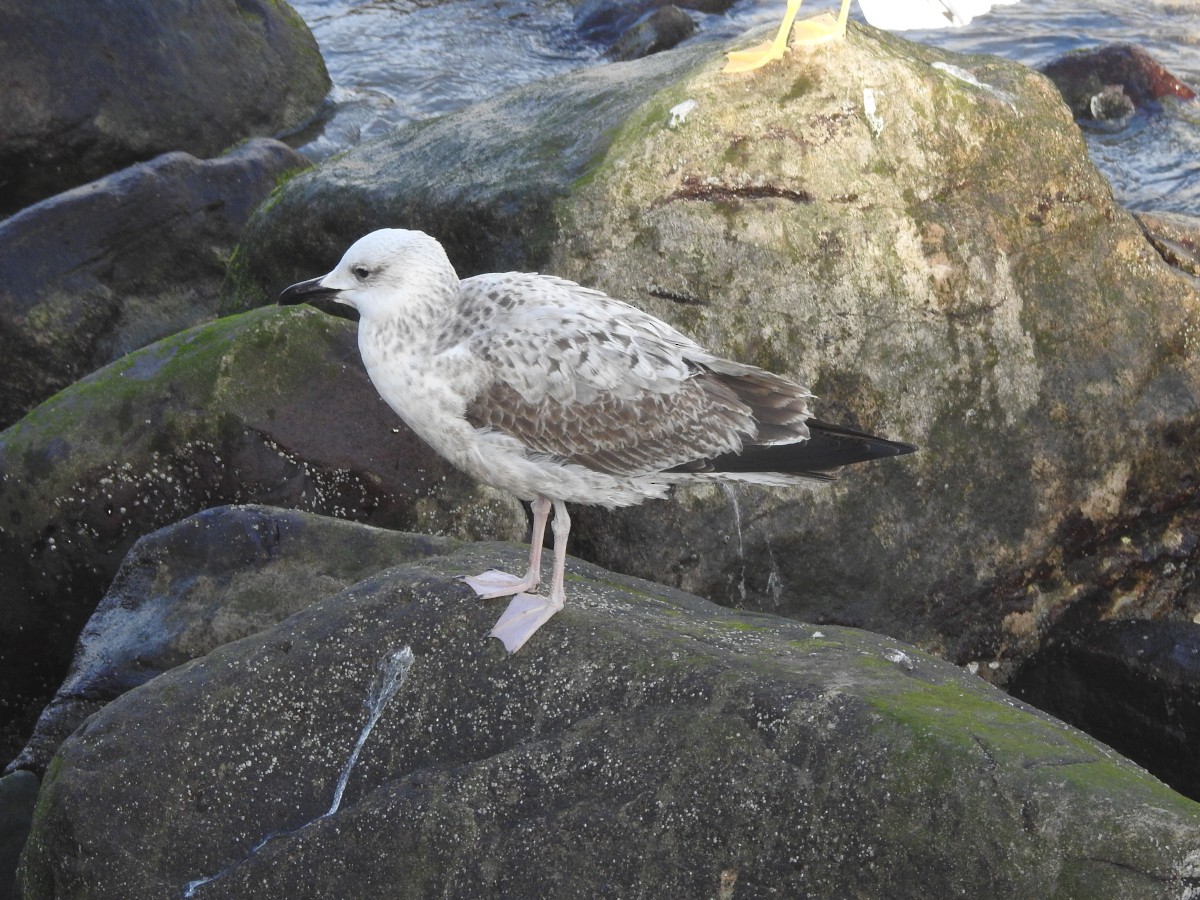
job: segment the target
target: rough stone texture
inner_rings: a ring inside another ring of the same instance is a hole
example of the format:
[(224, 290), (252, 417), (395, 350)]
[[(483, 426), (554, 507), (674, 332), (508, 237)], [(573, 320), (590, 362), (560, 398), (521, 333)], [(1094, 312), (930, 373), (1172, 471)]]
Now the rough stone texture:
[(1193, 216), (1164, 212), (1138, 212), (1135, 216), (1144, 233), (1167, 263), (1188, 275), (1200, 277), (1200, 220)]
[(20, 771), (0, 777), (0, 900), (17, 900), (18, 896), (15, 880), (19, 857), (27, 839), (39, 788), (39, 780), (32, 772)]
[(732, 0), (686, 0), (673, 4), (668, 0), (584, 0), (578, 4), (574, 18), (576, 27), (582, 36), (589, 40), (601, 43), (610, 43), (616, 40), (636, 22), (658, 11), (673, 5), (703, 13), (721, 15), (734, 6)]
[(40, 776), (60, 744), (87, 717), (124, 692), (223, 644), (259, 631), (373, 573), (411, 559), (450, 550), (454, 540), (375, 528), (314, 514), (257, 506), (229, 506), (209, 509), (141, 538), (127, 554), (111, 585), (82, 632), (66, 680), (41, 715), (33, 737), (9, 769), (30, 769)]
[(379, 398), (361, 367), (352, 324), (309, 309), (263, 309), (187, 331), (131, 354), (70, 387), (0, 434), (0, 657), (0, 682), (7, 686), (0, 714), (0, 735), (7, 760), (22, 746), (37, 714), (62, 681), (76, 637), (110, 583), (126, 551), (142, 535), (205, 508), (228, 503), (267, 502), (418, 532), (519, 539), (525, 532), (525, 516), (516, 500), (479, 486), (449, 468), (407, 430)]
[[(455, 576), (494, 564), (519, 568), (525, 551), (512, 545), (469, 545), (452, 554), (392, 569), (311, 606), (271, 630), (224, 646), (126, 694), (92, 718), (66, 742), (47, 774), (21, 870), (26, 900), (59, 897), (179, 898), (188, 882), (220, 875), (195, 889), (196, 898), (596, 897), (951, 896), (1178, 898), (1200, 889), (1200, 809), (1091, 739), (1006, 697), (974, 676), (898, 642), (850, 629), (815, 627), (760, 614), (738, 614), (689, 596), (571, 562), (568, 607), (512, 658), (486, 633), (503, 604), (476, 601)], [(389, 700), (380, 688), (380, 664), (406, 646), (414, 660)], [(362, 744), (337, 810), (326, 815), (357, 741)]]
[[(1080, 136), (1050, 83), (1025, 68), (990, 58), (952, 57), (856, 28), (849, 40), (737, 80), (720, 75), (715, 66), (663, 92), (630, 119), (608, 153), (560, 211), (561, 231), (546, 269), (627, 298), (668, 318), (708, 346), (795, 377), (815, 390), (818, 415), (917, 443), (923, 451), (898, 463), (853, 472), (828, 491), (700, 491), (630, 513), (580, 512), (577, 552), (620, 570), (667, 580), (711, 599), (854, 624), (914, 639), (956, 661), (1001, 660), (991, 677), (1007, 676), (1005, 661), (1030, 652), (1073, 598), (1025, 590), (1033, 571), (1070, 553), (1089, 527), (1128, 527), (1160, 504), (1192, 497), (1200, 374), (1194, 337), (1200, 303), (1194, 284), (1165, 266), (1087, 160)], [(682, 127), (665, 128), (666, 110), (686, 96), (699, 104)], [(870, 116), (862, 98), (869, 88), (875, 104)]]
[(697, 27), (689, 15), (674, 4), (657, 9), (627, 29), (606, 53), (612, 59), (621, 61), (637, 59), (674, 47), (694, 33)]
[[(864, 626), (910, 640), (1003, 683), (1089, 590), (1075, 579), (1094, 541), (1133, 536), (1132, 552), (1154, 560), (1163, 515), (1195, 506), (1195, 460), (1200, 437), (1199, 297), (1193, 280), (1164, 262), (1088, 160), (1081, 136), (1051, 82), (1025, 67), (994, 58), (956, 56), (852, 24), (847, 41), (803, 52), (744, 77), (725, 77), (717, 47), (684, 48), (527, 90), (354, 152), (289, 184), (251, 224), (237, 284), (243, 293), (320, 272), (359, 234), (387, 224), (423, 227), (447, 241), (461, 273), (525, 267), (579, 280), (661, 315), (712, 349), (790, 375), (815, 389), (817, 415), (916, 443), (922, 452), (882, 466), (858, 467), (833, 487), (813, 490), (693, 489), (628, 512), (576, 510), (573, 552), (617, 570), (669, 583), (713, 600), (817, 620)], [(1078, 609), (1085, 618), (1139, 616), (1157, 601), (1153, 583), (1141, 583), (1109, 604)], [(1175, 547), (1190, 561), (1200, 534), (1184, 516)], [(437, 158), (441, 174), (432, 195), (415, 169), (419, 158)], [(490, 125), (500, 114), (518, 124), (513, 142), (498, 144)], [(684, 124), (670, 128), (668, 110), (689, 98), (698, 103)], [(1200, 612), (1200, 599), (1182, 592), (1181, 617)], [(537, 210), (538, 228), (524, 229), (530, 210)]]
[(1135, 760), (1175, 789), (1192, 798), (1200, 797), (1200, 625), (1189, 622), (1118, 621), (1085, 624), (1073, 633), (1065, 631), (1021, 667), (1009, 687), (1014, 694), (1084, 730)]
[(0, 427), (6, 427), (47, 397), (119, 356), (215, 316), (227, 264), (248, 217), (286, 173), (309, 167), (305, 159), (282, 143), (257, 138), (216, 159), (203, 161), (184, 153), (168, 154), (51, 198), (0, 222), (0, 378), (7, 387), (0, 399)]
[(474, 107), (400, 129), (393, 134), (359, 146), (288, 183), (251, 220), (230, 272), (231, 303), (246, 308), (273, 301), (281, 287), (331, 270), (351, 243), (377, 227), (418, 227), (438, 237), (462, 277), (482, 272), (537, 269), (546, 258), (556, 230), (553, 206), (606, 147), (622, 121), (668, 79), (695, 65), (713, 50), (682, 48), (640, 60), (582, 70), (569, 76), (531, 84)]
[(1113, 93), (1126, 99), (1117, 109), (1153, 109), (1164, 96), (1190, 100), (1195, 97), (1194, 91), (1175, 76), (1143, 49), (1128, 44), (1116, 44), (1067, 54), (1039, 68), (1055, 83), (1074, 115), (1083, 120), (1113, 118), (1107, 112), (1118, 102)]
[(273, 136), (298, 127), (316, 112), (330, 84), (313, 36), (299, 16), (281, 0), (59, 0), (0, 0), (0, 137), (0, 217), (49, 196), (165, 152), (184, 151), (202, 157), (215, 156), (240, 139), (255, 136)]

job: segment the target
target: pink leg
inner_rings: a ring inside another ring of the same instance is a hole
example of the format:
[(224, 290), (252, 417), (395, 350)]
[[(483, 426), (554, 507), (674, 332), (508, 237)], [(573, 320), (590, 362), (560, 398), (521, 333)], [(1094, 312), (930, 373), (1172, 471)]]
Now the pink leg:
[(554, 557), (549, 600), (555, 611), (561, 610), (565, 602), (565, 565), (568, 539), (571, 521), (563, 501), (554, 500), (555, 513), (552, 525), (555, 540)]
[(562, 609), (565, 601), (565, 567), (567, 540), (570, 528), (570, 519), (562, 500), (553, 500), (555, 514), (552, 525), (555, 538), (554, 563), (549, 596), (527, 593), (516, 594), (490, 634), (500, 639), (510, 653), (514, 653), (544, 624), (556, 613)]
[(487, 599), (518, 594), (523, 592), (536, 590), (540, 582), (540, 569), (545, 527), (551, 507), (551, 501), (540, 496), (530, 503), (534, 518), (531, 535), (529, 567), (525, 577), (520, 579), (515, 576), (495, 569), (487, 571), (477, 576), (464, 576), (462, 580), (474, 589), (481, 599)]

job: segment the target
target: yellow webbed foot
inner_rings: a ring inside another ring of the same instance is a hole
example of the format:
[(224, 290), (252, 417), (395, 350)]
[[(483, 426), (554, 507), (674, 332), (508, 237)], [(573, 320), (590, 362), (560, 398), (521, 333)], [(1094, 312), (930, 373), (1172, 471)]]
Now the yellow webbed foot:
[(846, 21), (827, 12), (796, 23), (793, 30), (791, 46), (812, 46), (843, 39), (846, 33)]
[(779, 29), (773, 41), (765, 42), (743, 51), (734, 51), (727, 54), (728, 61), (722, 72), (729, 74), (751, 71), (773, 61), (781, 59), (787, 51), (787, 40), (796, 15), (801, 5), (802, 0), (788, 0), (787, 10)]

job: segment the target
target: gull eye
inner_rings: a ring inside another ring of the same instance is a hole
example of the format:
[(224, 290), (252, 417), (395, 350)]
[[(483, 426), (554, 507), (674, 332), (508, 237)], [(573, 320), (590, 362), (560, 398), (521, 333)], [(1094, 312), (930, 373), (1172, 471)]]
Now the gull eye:
[(353, 275), (361, 281), (366, 279), (370, 274), (370, 270), (364, 266), (360, 265), (358, 266), (354, 266), (351, 270)]

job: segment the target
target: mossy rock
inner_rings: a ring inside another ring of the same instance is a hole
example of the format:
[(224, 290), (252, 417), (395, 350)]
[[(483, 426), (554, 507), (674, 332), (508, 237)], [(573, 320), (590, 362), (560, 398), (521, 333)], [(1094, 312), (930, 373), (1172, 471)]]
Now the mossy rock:
[[(382, 572), (256, 636), (235, 642), (157, 678), (108, 705), (65, 743), (45, 779), (22, 869), (24, 897), (179, 897), (190, 883), (197, 897), (806, 896), (1178, 897), (1198, 888), (1200, 808), (1077, 731), (1011, 700), (973, 675), (898, 642), (856, 630), (731, 611), (693, 597), (571, 561), (567, 607), (513, 657), (486, 634), (503, 604), (479, 602), (457, 577), (489, 566), (520, 567), (525, 550), (518, 546), (478, 544)], [(381, 666), (406, 647), (412, 656), (390, 699), (381, 689)]]
[(281, 186), (252, 218), (230, 270), (227, 303), (237, 307), (258, 306), (290, 284), (330, 270), (350, 244), (369, 231), (384, 227), (420, 228), (440, 238), (461, 276), (490, 271), (540, 268), (557, 233), (552, 207), (603, 153), (626, 117), (664, 84), (703, 61), (712, 50), (690, 47), (632, 62), (606, 65), (531, 84), (437, 119), (413, 124), (354, 148)]
[(418, 532), (521, 539), (526, 519), (516, 500), (479, 486), (453, 470), (406, 430), (370, 384), (359, 361), (353, 324), (310, 309), (268, 308), (202, 325), (128, 355), (59, 393), (0, 434), (0, 626), (0, 680), (8, 686), (10, 705), (1, 712), (0, 729), (9, 758), (25, 741), (32, 718), (60, 685), (79, 631), (108, 586), (127, 550), (139, 537), (207, 507), (229, 503), (268, 502)]
[(310, 166), (302, 156), (281, 142), (256, 138), (213, 160), (200, 160), (184, 153), (168, 153), (51, 198), (0, 222), (0, 317), (6, 325), (0, 333), (0, 378), (8, 387), (0, 401), (0, 427), (7, 427), (39, 403), (78, 379), (131, 351), (225, 313), (245, 310), (221, 309), (219, 298), (227, 264), (247, 219), (285, 173)]
[[(606, 153), (557, 207), (558, 236), (545, 270), (634, 301), (718, 351), (789, 375), (814, 389), (816, 414), (920, 445), (917, 455), (849, 472), (829, 490), (700, 489), (635, 511), (580, 510), (574, 552), (621, 571), (656, 578), (719, 601), (813, 619), (856, 624), (904, 637), (960, 662), (977, 661), (996, 680), (1040, 643), (1084, 593), (1069, 570), (1104, 534), (1123, 534), (1194, 496), (1194, 457), (1200, 437), (1200, 296), (1194, 282), (1165, 263), (1089, 161), (1081, 136), (1051, 83), (1027, 68), (997, 58), (951, 55), (855, 26), (846, 41), (791, 55), (742, 79), (723, 75), (716, 57), (661, 91), (627, 119)], [(1160, 614), (1152, 583), (1116, 586), (1082, 616)], [(1172, 615), (1188, 619), (1200, 610), (1196, 597), (1178, 596)], [(696, 104), (684, 123), (671, 127), (669, 110), (685, 99)]]

